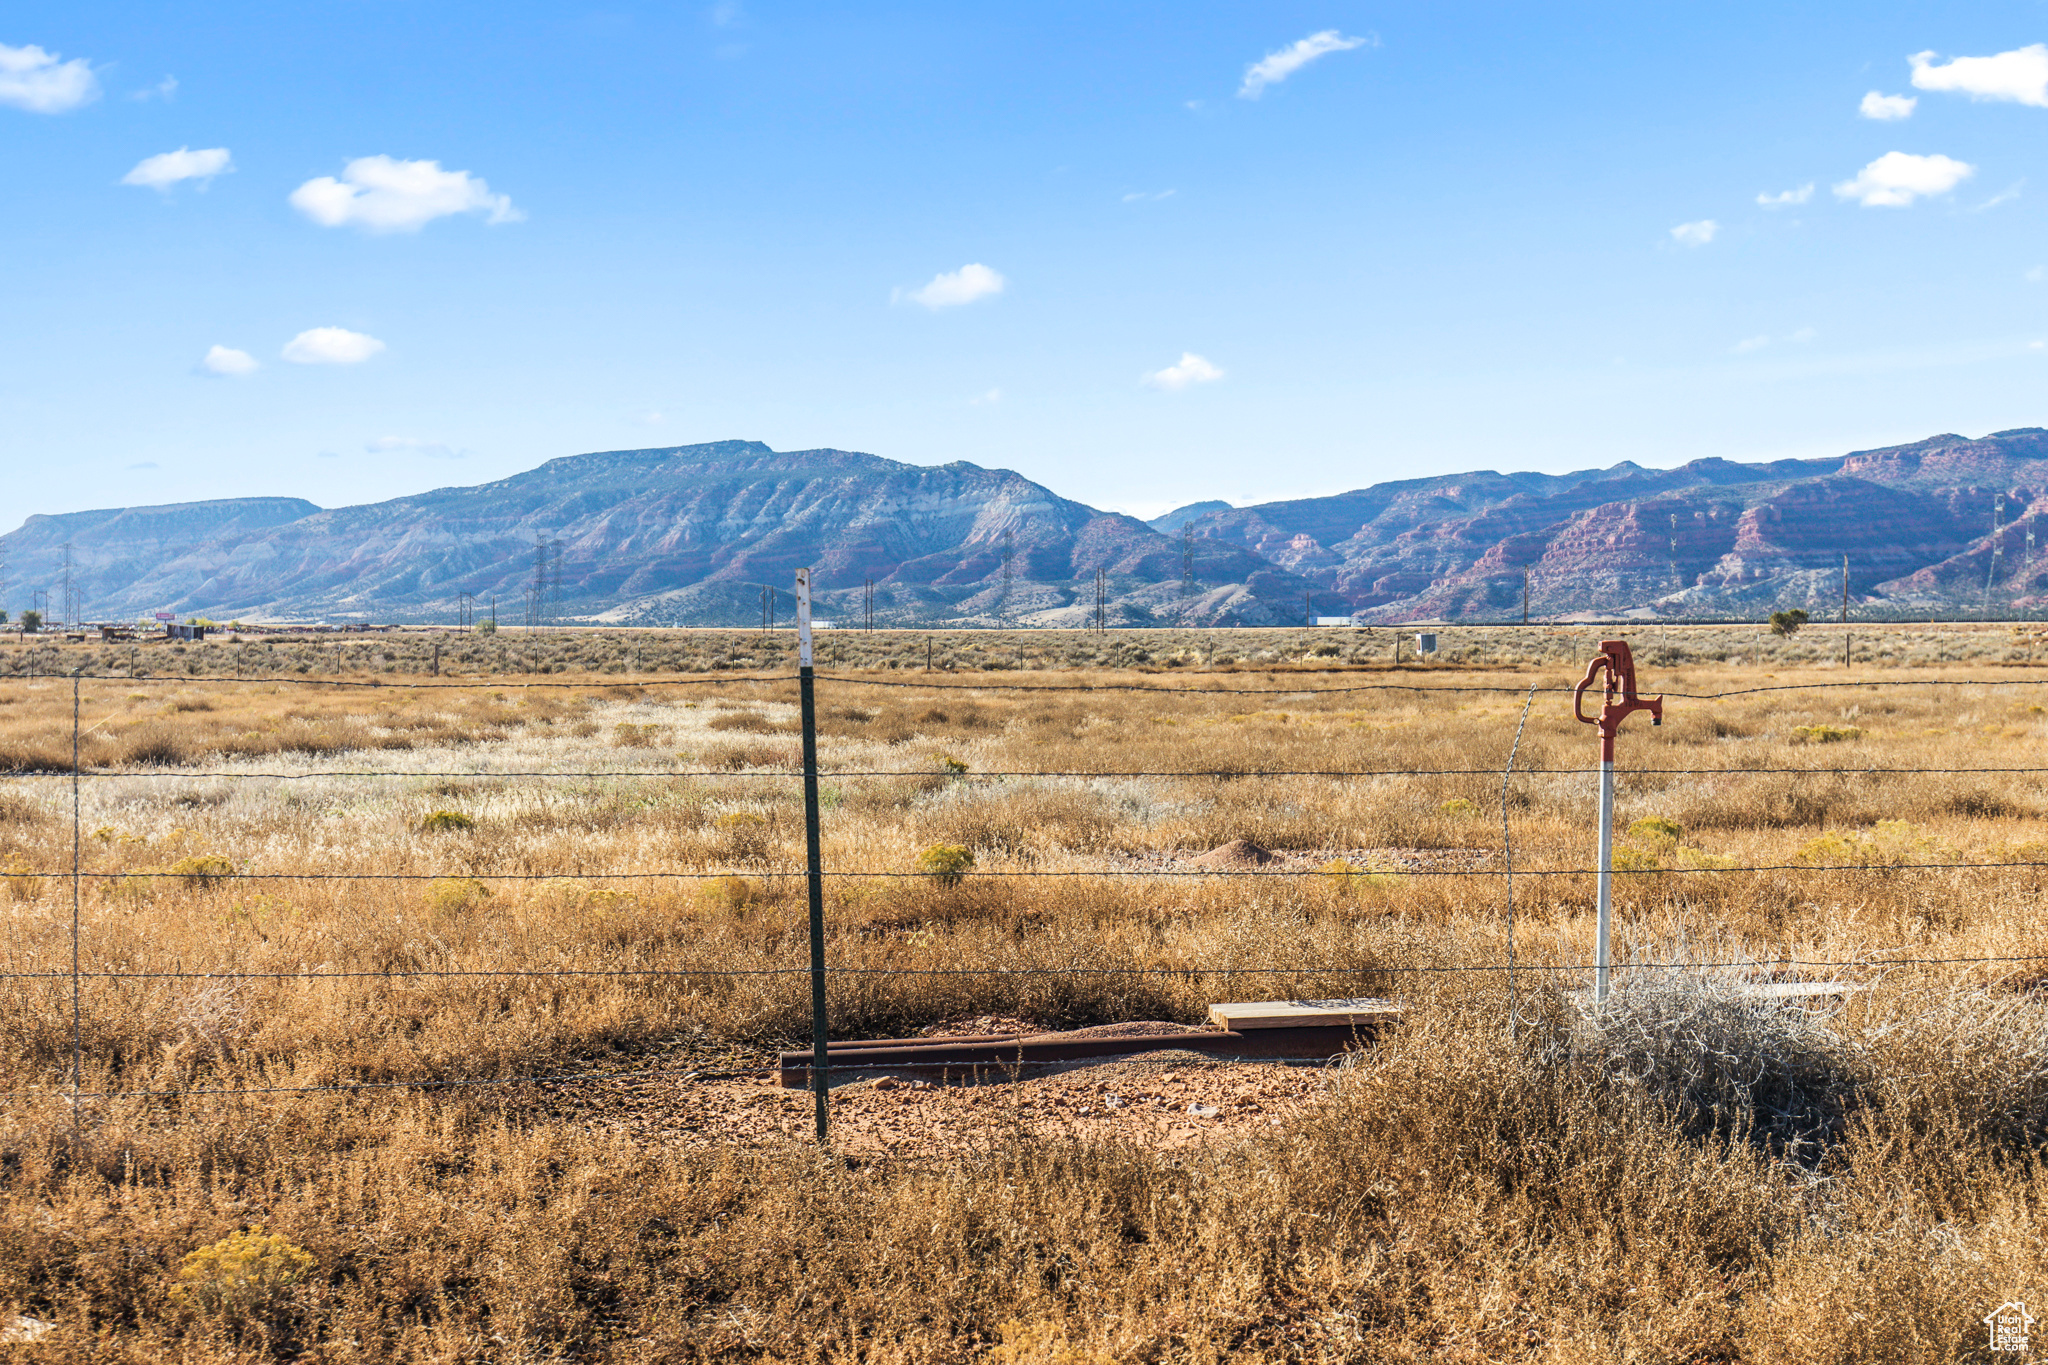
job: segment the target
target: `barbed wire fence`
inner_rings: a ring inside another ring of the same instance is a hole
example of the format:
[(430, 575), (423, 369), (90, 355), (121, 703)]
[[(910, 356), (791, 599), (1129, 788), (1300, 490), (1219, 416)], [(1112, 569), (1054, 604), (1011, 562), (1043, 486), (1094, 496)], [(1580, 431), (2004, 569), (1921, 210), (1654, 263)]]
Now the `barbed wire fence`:
[[(947, 774), (948, 780), (977, 782), (1113, 778), (1242, 781), (1299, 778), (1333, 781), (1498, 776), (1501, 784), (1501, 858), (1495, 866), (1403, 868), (1404, 878), (1500, 878), (1507, 943), (1504, 961), (1418, 964), (1292, 961), (1263, 966), (860, 967), (830, 962), (830, 929), (813, 913), (807, 965), (740, 967), (712, 962), (659, 966), (248, 970), (126, 970), (86, 967), (85, 886), (93, 877), (173, 874), (89, 866), (82, 827), (85, 785), (109, 780), (250, 781), (477, 779), (529, 782), (569, 779), (801, 780), (815, 810), (818, 779), (931, 779), (929, 771), (820, 766), (814, 708), (803, 707), (801, 761), (774, 770), (695, 767), (450, 769), (420, 770), (343, 767), (287, 772), (258, 768), (128, 769), (84, 764), (83, 685), (97, 683), (474, 692), (478, 689), (587, 690), (601, 681), (393, 681), (322, 678), (138, 677), (78, 670), (62, 677), (71, 690), (70, 765), (0, 771), (0, 780), (64, 784), (71, 802), (70, 867), (9, 866), (0, 876), (69, 882), (68, 969), (0, 970), (0, 982), (68, 984), (70, 1059), (63, 1096), (70, 1108), (75, 1142), (87, 1101), (362, 1092), (567, 1084), (620, 1078), (619, 1071), (550, 1071), (490, 1077), (413, 1077), (306, 1085), (211, 1086), (86, 1090), (85, 989), (88, 983), (146, 981), (488, 980), (529, 978), (658, 980), (804, 978), (811, 987), (815, 1084), (822, 1140), (830, 1072), (826, 986), (832, 979), (1001, 976), (1148, 977), (1253, 982), (1263, 979), (1372, 979), (1500, 973), (1505, 979), (1514, 1021), (1516, 974), (1573, 978), (1593, 971), (1592, 961), (1532, 962), (1516, 960), (1514, 881), (1596, 876), (1598, 867), (1516, 867), (1509, 811), (1514, 778), (1594, 776), (1598, 768), (1517, 766), (1524, 730), (1538, 698), (1571, 696), (1571, 687), (1392, 683), (1256, 687), (1124, 683), (918, 682), (829, 673), (814, 676), (822, 686), (972, 693), (1139, 693), (1186, 697), (1359, 697), (1373, 694), (1494, 695), (1522, 701), (1502, 767), (1250, 767), (1007, 769)], [(208, 872), (210, 883), (427, 883), (458, 877), (484, 882), (630, 881), (702, 882), (734, 875), (726, 870), (519, 872), (467, 868), (416, 872), (239, 869)], [(1841, 779), (1901, 776), (2030, 776), (2048, 773), (2048, 765), (1953, 766), (1813, 765), (1637, 767), (1621, 776), (1780, 775)], [(1327, 876), (1320, 868), (1104, 868), (1094, 869), (990, 869), (973, 877), (1000, 880), (1305, 878)], [(1864, 679), (1663, 694), (1671, 700), (1715, 701), (1762, 694), (1838, 690), (2048, 687), (2048, 678)], [(2048, 954), (1917, 956), (1904, 946), (1856, 958), (1770, 957), (1774, 968), (1839, 972), (1881, 967), (2017, 966), (2048, 962)], [(813, 825), (804, 868), (773, 868), (758, 875), (808, 883), (926, 881), (930, 872), (825, 865)], [(1657, 875), (1685, 877), (1781, 873), (1870, 875), (1871, 864), (1802, 862), (1655, 868)], [(786, 688), (796, 679), (782, 674), (633, 679), (642, 690)], [(2048, 858), (1887, 862), (1884, 873), (2048, 869)], [(1616, 971), (1750, 969), (1758, 962), (1744, 959), (1615, 962)], [(48, 1099), (52, 1088), (32, 1085), (0, 1092), (0, 1102)], [(686, 1069), (642, 1067), (633, 1076), (658, 1076)]]

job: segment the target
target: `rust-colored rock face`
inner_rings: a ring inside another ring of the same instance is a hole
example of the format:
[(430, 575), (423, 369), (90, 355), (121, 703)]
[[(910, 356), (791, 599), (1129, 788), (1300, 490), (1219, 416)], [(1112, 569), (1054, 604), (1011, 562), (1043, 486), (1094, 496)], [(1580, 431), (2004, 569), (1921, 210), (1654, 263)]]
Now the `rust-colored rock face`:
[[(1931, 613), (1983, 606), (1988, 582), (1995, 605), (2048, 600), (2048, 562), (2028, 562), (2025, 540), (2048, 498), (2048, 430), (2023, 428), (1974, 440), (1954, 435), (1836, 458), (1754, 464), (1704, 459), (1674, 470), (1649, 470), (1631, 464), (1561, 476), (1485, 473), (1391, 483), (1332, 497), (1212, 512), (1195, 520), (1196, 534), (1237, 543), (1338, 592), (1366, 619), (1517, 618), (1526, 586), (1532, 616), (1648, 609), (1662, 615), (1751, 615), (1781, 606), (1837, 607), (1846, 555), (1851, 596), (1863, 605)], [(2002, 532), (1991, 536), (1998, 498), (2005, 498)], [(2037, 534), (2039, 561), (2048, 561), (2048, 526)]]
[[(63, 545), (70, 544), (89, 618), (117, 619), (161, 609), (220, 617), (451, 620), (463, 592), (516, 611), (534, 577), (536, 540), (546, 546), (544, 579), (553, 620), (740, 625), (760, 620), (762, 584), (780, 588), (782, 620), (795, 567), (815, 567), (823, 615), (858, 616), (871, 580), (880, 623), (1082, 626), (1094, 620), (1099, 570), (1110, 624), (1296, 624), (1306, 616), (1354, 612), (1366, 619), (1517, 619), (1526, 600), (1534, 617), (1641, 610), (1663, 615), (1754, 615), (1789, 605), (1830, 612), (1840, 601), (1845, 554), (1851, 595), (1870, 607), (1929, 613), (2048, 604), (2048, 430), (2028, 428), (1972, 439), (1954, 435), (1827, 459), (1747, 464), (1708, 459), (1665, 471), (1628, 464), (1565, 475), (1476, 473), (1384, 483), (1342, 494), (1235, 508), (1195, 505), (1151, 525), (1070, 501), (1016, 473), (959, 462), (929, 468), (836, 449), (781, 453), (750, 441), (572, 456), (491, 484), (326, 511), (292, 499), (244, 499), (31, 518), (0, 542), (14, 585), (54, 584)], [(1183, 591), (1184, 553), (1192, 552), (1192, 583)]]

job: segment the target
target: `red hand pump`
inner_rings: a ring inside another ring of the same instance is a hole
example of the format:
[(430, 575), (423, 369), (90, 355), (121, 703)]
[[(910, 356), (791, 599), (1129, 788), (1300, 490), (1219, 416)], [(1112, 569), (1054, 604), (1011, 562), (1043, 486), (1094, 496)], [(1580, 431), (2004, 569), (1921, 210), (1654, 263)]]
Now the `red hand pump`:
[[(1653, 725), (1661, 726), (1663, 697), (1638, 698), (1631, 648), (1622, 640), (1602, 640), (1599, 654), (1589, 661), (1584, 677), (1574, 691), (1574, 714), (1580, 723), (1597, 725), (1601, 744), (1596, 952), (1595, 1001), (1604, 1002), (1609, 996), (1611, 972), (1611, 884), (1615, 738), (1622, 721), (1630, 714), (1641, 709), (1650, 712)], [(1597, 677), (1604, 677), (1603, 703), (1597, 716), (1588, 716), (1583, 709), (1584, 695)]]

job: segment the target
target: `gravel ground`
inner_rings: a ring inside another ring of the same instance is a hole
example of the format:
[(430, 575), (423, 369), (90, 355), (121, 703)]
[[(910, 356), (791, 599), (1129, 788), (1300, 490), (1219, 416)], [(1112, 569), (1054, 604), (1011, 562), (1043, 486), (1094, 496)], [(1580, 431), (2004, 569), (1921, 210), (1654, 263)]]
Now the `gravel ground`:
[[(1191, 1052), (1168, 1050), (1082, 1064), (1065, 1071), (1020, 1079), (955, 1085), (885, 1078), (833, 1086), (830, 1113), (832, 1147), (850, 1158), (889, 1159), (958, 1155), (999, 1140), (1083, 1137), (1175, 1148), (1225, 1140), (1285, 1124), (1289, 1116), (1328, 1092), (1330, 1069), (1273, 1062), (1217, 1062)], [(814, 1122), (813, 1094), (781, 1087), (771, 1061), (732, 1050), (684, 1049), (622, 1065), (615, 1075), (541, 1087), (533, 1108), (552, 1117), (588, 1123), (655, 1146), (759, 1146), (810, 1140)], [(926, 1031), (932, 1037), (1041, 1031), (1027, 1021), (982, 1016)], [(1198, 1031), (1175, 1023), (1134, 1021), (1077, 1031), (1075, 1036), (1135, 1036)]]

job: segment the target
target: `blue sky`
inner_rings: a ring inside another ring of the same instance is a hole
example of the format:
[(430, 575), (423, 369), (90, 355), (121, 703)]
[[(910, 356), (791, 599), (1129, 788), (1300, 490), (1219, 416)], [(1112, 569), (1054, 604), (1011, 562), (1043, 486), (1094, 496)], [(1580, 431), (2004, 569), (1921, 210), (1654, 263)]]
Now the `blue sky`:
[(1207, 496), (1255, 502), (1428, 473), (1825, 454), (1933, 435), (2047, 423), (2048, 15), (2019, 4), (1515, 8), (1449, 4), (618, 5), (398, 3), (152, 5), (25, 0), (0, 13), (0, 434), (7, 526), (30, 512), (277, 493), (334, 505), (501, 477), (564, 453), (737, 438), (1015, 468), (1072, 498), (1145, 514)]

